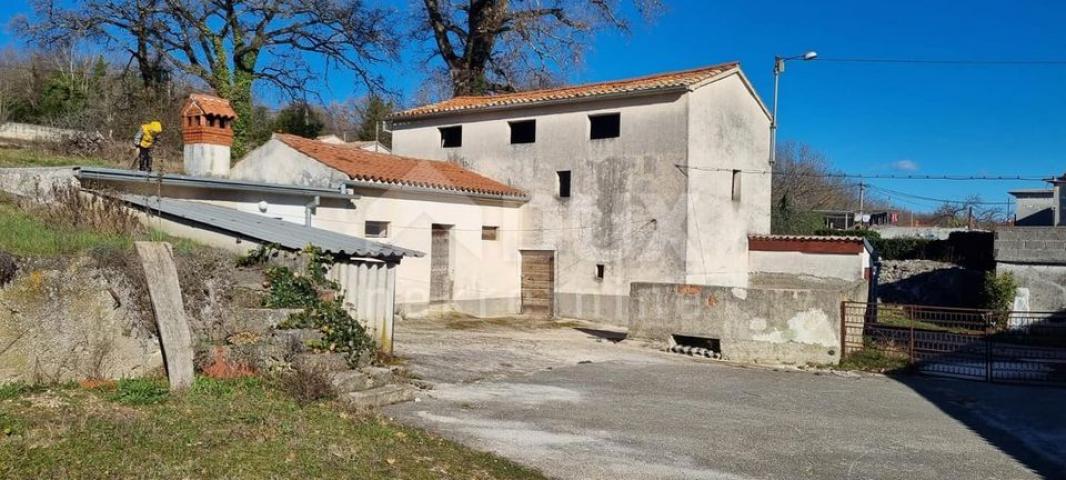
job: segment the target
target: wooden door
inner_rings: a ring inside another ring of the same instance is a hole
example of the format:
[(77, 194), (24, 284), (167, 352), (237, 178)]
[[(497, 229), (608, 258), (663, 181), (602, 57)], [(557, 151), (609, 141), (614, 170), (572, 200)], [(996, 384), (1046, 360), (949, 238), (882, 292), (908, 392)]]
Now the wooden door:
[(431, 263), (430, 282), (430, 302), (444, 302), (452, 300), (452, 285), (450, 255), (450, 226), (433, 224), (431, 230), (431, 244), (430, 259)]
[(549, 317), (553, 316), (554, 284), (554, 251), (534, 251), (521, 251), (522, 258), (521, 279), (521, 302), (523, 314), (535, 315)]

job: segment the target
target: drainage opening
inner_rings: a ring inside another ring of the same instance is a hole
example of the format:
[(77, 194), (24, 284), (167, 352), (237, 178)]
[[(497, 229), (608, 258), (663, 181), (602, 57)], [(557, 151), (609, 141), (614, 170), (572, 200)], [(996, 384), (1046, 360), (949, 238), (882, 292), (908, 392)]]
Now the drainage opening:
[(721, 352), (720, 339), (713, 338), (679, 335), (671, 335), (672, 345), (669, 350), (673, 352), (677, 353), (708, 358), (721, 358)]

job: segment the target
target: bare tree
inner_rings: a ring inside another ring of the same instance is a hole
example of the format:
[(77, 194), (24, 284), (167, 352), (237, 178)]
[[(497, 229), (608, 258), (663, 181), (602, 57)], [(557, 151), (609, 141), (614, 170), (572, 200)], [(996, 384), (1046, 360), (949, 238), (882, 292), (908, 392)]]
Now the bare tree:
[(833, 171), (825, 155), (805, 144), (794, 142), (782, 142), (778, 147), (777, 159), (772, 180), (772, 194), (774, 205), (786, 203), (798, 210), (841, 209), (852, 209), (858, 206), (858, 186), (844, 178), (832, 176)]
[[(621, 8), (627, 0), (550, 0), (527, 2), (513, 2), (509, 0), (423, 0), (424, 5), (418, 33), (425, 32), (430, 35), (435, 46), (434, 55), (443, 60), (455, 96), (511, 91), (520, 85), (534, 86), (555, 82), (554, 68), (578, 64), (594, 33), (607, 29), (628, 31), (630, 25)], [(661, 0), (628, 0), (645, 18), (649, 18), (660, 11)]]
[(230, 100), (239, 117), (235, 125), (235, 149), (241, 151), (245, 145), (246, 127), (253, 112), (253, 83), (264, 82), (295, 98), (307, 95), (309, 82), (315, 77), (307, 61), (308, 55), (325, 59), (327, 68), (334, 65), (352, 70), (371, 89), (383, 88), (381, 77), (372, 72), (372, 65), (394, 58), (398, 47), (392, 28), (391, 11), (365, 5), (363, 0), (87, 0), (67, 10), (59, 0), (37, 0), (36, 23), (24, 22), (25, 30), (41, 41), (66, 33), (80, 33), (126, 47), (138, 62), (146, 61), (150, 73), (153, 55), (160, 55), (170, 67), (202, 80), (219, 95)]

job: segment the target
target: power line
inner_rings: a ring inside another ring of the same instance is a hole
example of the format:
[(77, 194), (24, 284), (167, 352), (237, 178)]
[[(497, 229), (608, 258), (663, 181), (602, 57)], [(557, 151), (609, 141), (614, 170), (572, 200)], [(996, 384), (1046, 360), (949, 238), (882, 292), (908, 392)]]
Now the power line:
[(922, 64), (945, 65), (976, 65), (993, 66), (997, 65), (1010, 66), (1030, 65), (1035, 66), (1066, 66), (1066, 60), (1004, 60), (1000, 59), (994, 60), (968, 59), (924, 59), (902, 58), (822, 58), (820, 57), (813, 60), (820, 62), (851, 63), (873, 63), (896, 64)]
[(939, 203), (960, 204), (987, 205), (997, 205), (1001, 206), (1010, 204), (1010, 202), (977, 201), (942, 199), (918, 195), (892, 190), (877, 186), (867, 184), (867, 187), (879, 191), (892, 195), (918, 200), (930, 201)]
[(761, 170), (741, 170), (725, 168), (703, 167), (675, 164), (679, 168), (702, 171), (732, 172), (737, 171), (744, 173), (761, 174), (769, 174), (779, 176), (813, 177), (820, 178), (905, 180), (932, 180), (955, 181), (1047, 181), (1053, 179), (1055, 175), (1039, 176), (991, 176), (969, 175), (905, 175), (881, 174), (833, 173), (816, 173)]

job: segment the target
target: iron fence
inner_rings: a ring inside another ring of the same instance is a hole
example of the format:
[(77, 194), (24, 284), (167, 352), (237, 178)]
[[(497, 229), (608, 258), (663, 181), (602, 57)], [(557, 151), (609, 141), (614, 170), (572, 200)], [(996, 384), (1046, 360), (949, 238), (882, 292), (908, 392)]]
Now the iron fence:
[(841, 351), (846, 359), (890, 369), (907, 369), (926, 374), (1005, 383), (1028, 383), (1066, 385), (1066, 312), (1013, 312), (924, 306), (844, 302), (841, 306)]

